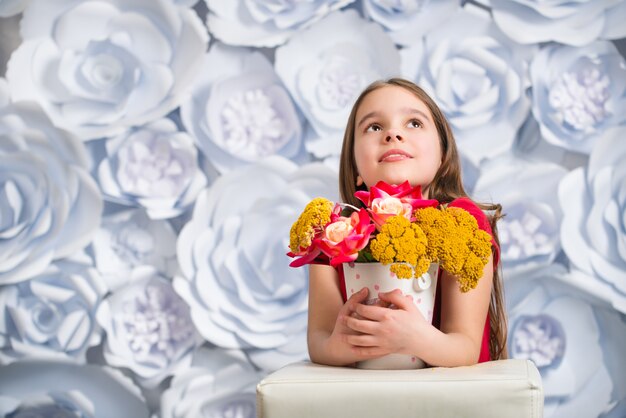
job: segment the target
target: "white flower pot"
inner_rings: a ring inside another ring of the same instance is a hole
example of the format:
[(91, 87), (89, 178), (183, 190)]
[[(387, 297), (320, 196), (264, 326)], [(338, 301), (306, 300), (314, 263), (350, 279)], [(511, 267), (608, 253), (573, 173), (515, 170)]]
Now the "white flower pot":
[[(344, 263), (343, 266), (346, 290), (346, 294), (348, 298), (354, 293), (366, 286), (369, 290), (368, 304), (374, 303), (379, 292), (387, 292), (399, 288), (404, 294), (413, 296), (414, 303), (427, 321), (432, 322), (438, 271), (438, 263), (431, 264), (428, 271), (418, 279), (399, 279), (390, 270), (390, 265), (384, 265), (380, 263)], [(425, 367), (425, 363), (420, 359), (414, 356), (399, 354), (391, 354), (376, 359), (368, 360), (356, 363), (358, 368), (369, 369), (417, 369)]]

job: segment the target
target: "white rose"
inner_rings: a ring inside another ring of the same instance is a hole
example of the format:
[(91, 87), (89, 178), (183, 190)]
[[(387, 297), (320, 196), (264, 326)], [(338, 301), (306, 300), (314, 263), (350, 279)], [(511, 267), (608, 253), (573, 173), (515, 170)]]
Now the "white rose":
[(413, 0), (363, 0), (363, 10), (365, 16), (382, 25), (397, 45), (409, 45), (414, 44), (416, 40), (421, 39), (426, 33), (444, 23), (460, 6), (460, 2), (456, 0), (439, 0), (435, 1)]
[(27, 281), (12, 285), (0, 286), (0, 316), (5, 319), (0, 322), (0, 360), (5, 363), (25, 358), (52, 358), (71, 359), (84, 363), (87, 349), (100, 343), (101, 331), (95, 320), (96, 311), (106, 291), (106, 286), (96, 271), (89, 266), (69, 261), (60, 261), (52, 264), (41, 274)]
[(94, 365), (80, 365), (64, 362), (40, 361), (33, 360), (13, 363), (7, 366), (3, 366), (0, 375), (0, 415), (6, 417), (69, 417), (92, 418), (121, 417), (148, 418), (150, 415), (144, 399), (138, 387), (119, 371)]
[(38, 102), (56, 126), (70, 130), (83, 139), (90, 139), (122, 133), (129, 127), (142, 124), (163, 116), (178, 106), (200, 67), (202, 55), (208, 45), (208, 35), (196, 13), (191, 9), (179, 6), (168, 0), (137, 0), (130, 2), (122, 0), (97, 1), (33, 0), (21, 20), (21, 34), (24, 41), (13, 54), (8, 64), (7, 76), (14, 100), (28, 100)]
[(107, 157), (99, 164), (98, 177), (101, 188), (107, 199), (119, 204), (144, 207), (149, 217), (156, 219), (170, 218), (180, 215), (194, 202), (197, 195), (207, 184), (207, 178), (199, 168), (197, 152), (192, 139), (187, 133), (178, 131), (174, 122), (168, 119), (159, 119), (106, 141)]
[(400, 59), (399, 54), (392, 41), (377, 24), (364, 20), (353, 10), (336, 12), (297, 34), (284, 45), (277, 48), (275, 59), (276, 72), (282, 79), (296, 102), (317, 133), (322, 138), (330, 137), (340, 139), (346, 124), (350, 110), (356, 98), (367, 85), (376, 80), (398, 75), (400, 70)]
[(490, 4), (494, 20), (507, 35), (521, 43), (537, 43), (551, 41), (578, 46), (582, 46), (598, 39), (616, 39), (626, 36), (626, 27), (623, 23), (626, 10), (626, 3), (618, 0), (578, 0), (573, 2), (568, 0), (542, 1), (510, 0), (491, 0)]
[(276, 2), (252, 1), (243, 0), (215, 1), (205, 0), (209, 9), (209, 14), (207, 18), (207, 26), (216, 37), (227, 44), (263, 47), (273, 47), (280, 44), (304, 28), (333, 11), (353, 2), (355, 0), (310, 0), (306, 1), (290, 0)]
[(483, 158), (491, 158), (510, 149), (513, 144), (517, 131), (529, 113), (530, 103), (526, 93), (529, 82), (527, 75), (527, 65), (536, 48), (517, 44), (500, 32), (487, 13), (474, 7), (466, 6), (426, 35), (423, 44), (420, 39), (416, 39), (415, 46), (402, 50), (403, 72), (407, 78), (414, 80), (427, 91), (445, 114), (453, 129), (460, 151), (477, 166)]
[(508, 341), (510, 358), (532, 359), (541, 373), (545, 400), (544, 417), (597, 417), (626, 395), (626, 391), (622, 385), (625, 368), (621, 353), (625, 339), (614, 335), (626, 335), (626, 324), (617, 312), (596, 305), (595, 300), (563, 283), (570, 280), (563, 267), (554, 264), (521, 279), (507, 282), (505, 294), (507, 298), (509, 334)]
[(200, 194), (190, 221), (183, 227), (178, 240), (178, 258), (184, 276), (174, 278), (174, 287), (190, 306), (193, 321), (201, 335), (207, 340), (221, 347), (247, 350), (256, 365), (267, 370), (273, 370), (287, 363), (307, 358), (306, 339), (308, 289), (305, 269), (293, 269), (288, 266), (290, 260), (287, 256), (290, 227), (307, 203), (314, 197), (322, 196), (337, 201), (337, 174), (321, 163), (305, 165), (299, 168), (292, 162), (280, 157), (272, 157), (249, 167), (224, 174), (207, 190)]
[(561, 226), (561, 241), (565, 252), (573, 269), (582, 271), (594, 280), (579, 280), (576, 284), (588, 292), (599, 296), (622, 312), (626, 312), (626, 220), (624, 216), (626, 205), (626, 164), (626, 144), (624, 140), (626, 129), (622, 127), (610, 130), (598, 138), (590, 155), (588, 166), (573, 170), (561, 182), (558, 193), (563, 215)]
[(269, 61), (258, 52), (215, 44), (204, 58), (205, 66), (212, 70), (204, 72), (194, 85), (191, 96), (181, 107), (181, 118), (186, 129), (192, 135), (207, 159), (221, 172), (235, 169), (271, 155), (277, 154), (289, 158), (298, 158), (302, 151), (302, 118), (282, 83), (275, 73)]
[(480, 176), (475, 185), (472, 195), (477, 201), (500, 203), (506, 216), (498, 222), (498, 229), (504, 278), (509, 279), (528, 274), (530, 270), (541, 269), (551, 265), (561, 250), (561, 244), (559, 239), (560, 221), (563, 215), (557, 197), (559, 183), (567, 173), (566, 169), (554, 163), (533, 161), (507, 154), (482, 164)]
[(0, 203), (0, 235), (2, 239), (2, 249), (0, 253), (0, 284), (15, 283), (26, 280), (44, 271), (51, 261), (69, 256), (82, 249), (88, 244), (100, 222), (103, 203), (95, 181), (89, 176), (87, 155), (84, 145), (70, 133), (55, 128), (36, 104), (20, 102), (0, 108)]
[(134, 268), (143, 265), (150, 265), (166, 277), (172, 277), (176, 272), (178, 264), (176, 258), (176, 233), (172, 227), (167, 221), (159, 220), (152, 220), (148, 218), (143, 210), (126, 210), (104, 217), (101, 227), (96, 231), (91, 245), (96, 268), (103, 276), (110, 290), (115, 290), (126, 283)]
[(257, 416), (255, 411), (256, 395), (256, 385), (262, 379), (264, 374), (256, 371), (242, 353), (234, 350), (212, 349), (200, 348), (195, 353), (190, 367), (175, 375), (170, 385), (161, 398), (161, 418), (203, 418), (224, 417), (253, 418)]
[(98, 309), (97, 316), (98, 322), (106, 332), (107, 336), (103, 354), (108, 364), (120, 367), (127, 367), (137, 375), (144, 387), (153, 388), (178, 368), (188, 366), (191, 355), (199, 340), (191, 321), (188, 306), (174, 291), (169, 281), (159, 276), (153, 267), (137, 267), (132, 273), (127, 285), (118, 289), (105, 299)]
[(530, 69), (532, 84), (533, 114), (540, 126), (542, 136), (550, 143), (572, 151), (588, 154), (597, 140), (610, 128), (626, 125), (626, 62), (614, 45), (607, 41), (598, 41), (581, 48), (576, 48), (554, 44), (544, 47), (533, 59)]
[(514, 153), (534, 161), (544, 161), (558, 164), (566, 168), (571, 169), (577, 168), (587, 164), (588, 155), (568, 150), (567, 149), (553, 144), (545, 140), (541, 134), (538, 122), (531, 115), (525, 122), (519, 130), (514, 149)]

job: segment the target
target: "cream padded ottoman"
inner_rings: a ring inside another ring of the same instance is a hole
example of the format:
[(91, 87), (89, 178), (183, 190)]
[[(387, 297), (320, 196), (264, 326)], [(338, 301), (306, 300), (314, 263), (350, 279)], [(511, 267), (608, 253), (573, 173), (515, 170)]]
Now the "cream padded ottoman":
[(267, 376), (257, 385), (257, 418), (322, 418), (341, 417), (376, 418), (431, 417), (435, 418), (460, 417), (501, 418), (514, 417), (535, 418), (542, 417), (543, 407), (543, 392), (540, 374), (531, 361), (510, 359), (490, 362), (467, 367), (447, 368), (430, 368), (418, 370), (364, 370), (349, 368), (323, 366), (306, 362), (291, 364)]

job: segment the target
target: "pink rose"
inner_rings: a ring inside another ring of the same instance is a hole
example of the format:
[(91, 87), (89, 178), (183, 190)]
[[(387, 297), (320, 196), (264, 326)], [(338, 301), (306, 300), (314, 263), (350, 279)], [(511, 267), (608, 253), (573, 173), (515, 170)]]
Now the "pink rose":
[(313, 242), (316, 248), (329, 257), (331, 266), (336, 266), (342, 263), (354, 261), (358, 256), (358, 252), (366, 246), (372, 233), (375, 229), (375, 225), (371, 223), (368, 213), (365, 209), (352, 213), (350, 217), (340, 216), (341, 206), (336, 206), (331, 215), (331, 222), (327, 225), (321, 238), (315, 239)]

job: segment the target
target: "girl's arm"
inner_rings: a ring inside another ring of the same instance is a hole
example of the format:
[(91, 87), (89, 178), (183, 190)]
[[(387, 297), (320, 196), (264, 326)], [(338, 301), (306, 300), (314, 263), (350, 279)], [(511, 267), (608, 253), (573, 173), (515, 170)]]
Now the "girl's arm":
[(483, 271), (483, 275), (476, 288), (466, 293), (460, 291), (455, 278), (444, 272), (441, 278), (442, 305), (441, 318), (441, 331), (426, 321), (413, 303), (411, 297), (403, 295), (399, 290), (380, 294), (380, 298), (397, 306), (400, 309), (390, 309), (374, 306), (358, 305), (355, 310), (362, 318), (345, 318), (345, 324), (351, 329), (362, 334), (347, 336), (346, 340), (356, 347), (355, 352), (360, 355), (367, 355), (374, 349), (378, 350), (384, 348), (391, 352), (415, 355), (430, 365), (448, 367), (476, 364), (479, 358), (485, 323), (490, 301), (493, 276), (493, 261), (491, 257)]
[(378, 357), (389, 353), (384, 350), (374, 349), (366, 354), (358, 354), (347, 341), (347, 336), (356, 333), (345, 325), (345, 319), (355, 312), (357, 305), (367, 299), (368, 293), (366, 288), (356, 293), (344, 304), (339, 287), (338, 273), (332, 266), (312, 264), (309, 268), (309, 301), (307, 338), (309, 354), (312, 361), (316, 363), (339, 366), (350, 365), (358, 361)]

